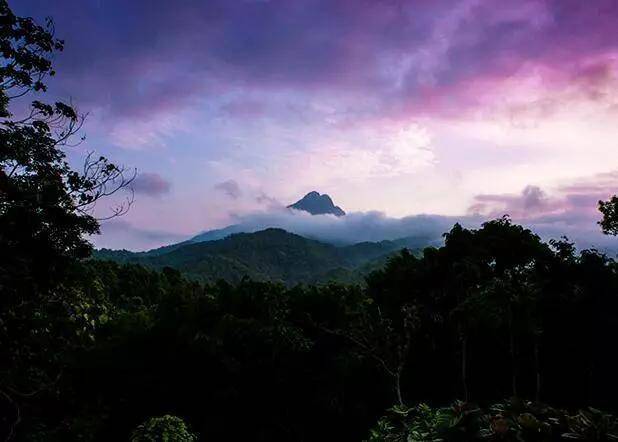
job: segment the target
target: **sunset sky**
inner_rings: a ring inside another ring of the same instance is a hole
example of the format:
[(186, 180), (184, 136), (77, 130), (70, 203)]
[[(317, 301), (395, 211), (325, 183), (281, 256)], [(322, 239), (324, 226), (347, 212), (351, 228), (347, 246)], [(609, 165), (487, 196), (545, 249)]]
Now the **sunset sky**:
[(81, 111), (90, 113), (85, 128), (87, 142), (69, 154), (75, 162), (88, 150), (96, 150), (116, 162), (138, 168), (140, 174), (135, 184), (136, 201), (129, 214), (104, 226), (96, 245), (115, 247), (130, 238), (128, 248), (143, 249), (175, 241), (207, 229), (221, 227), (293, 202), (311, 190), (326, 192), (349, 213), (377, 211), (386, 219), (422, 214), (475, 218), (510, 214), (515, 220), (547, 230), (596, 239), (597, 201), (618, 191), (618, 0), (407, 0), (14, 0), (9, 2), (17, 14), (55, 18), (57, 36), (66, 42), (66, 50), (56, 57), (57, 76), (50, 82), (49, 98), (71, 99)]

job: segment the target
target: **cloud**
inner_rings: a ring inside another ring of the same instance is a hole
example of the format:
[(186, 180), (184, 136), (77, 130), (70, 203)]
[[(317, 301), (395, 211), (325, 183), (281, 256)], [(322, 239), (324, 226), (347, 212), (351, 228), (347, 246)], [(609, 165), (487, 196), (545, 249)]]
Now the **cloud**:
[(284, 205), (280, 201), (275, 198), (268, 195), (262, 191), (258, 193), (258, 194), (255, 198), (255, 200), (259, 206), (267, 210), (279, 210), (284, 208)]
[[(400, 217), (391, 217), (379, 211), (352, 212), (343, 217), (328, 215), (315, 215), (287, 209), (275, 199), (261, 193), (256, 197), (245, 193), (244, 197), (256, 199), (260, 208), (250, 213), (231, 215), (230, 227), (219, 232), (213, 231), (208, 235), (210, 239), (219, 239), (234, 232), (253, 232), (273, 227), (283, 229), (310, 238), (336, 244), (350, 244), (366, 241), (396, 240), (402, 238), (412, 238), (410, 243), (422, 246), (442, 244), (444, 233), (449, 231), (456, 222), (468, 228), (479, 228), (483, 222), (508, 214), (515, 222), (531, 229), (545, 240), (560, 238), (565, 235), (576, 243), (580, 249), (593, 247), (614, 256), (618, 250), (615, 238), (602, 235), (597, 224), (600, 217), (597, 208), (598, 200), (607, 198), (618, 191), (618, 172), (609, 172), (566, 182), (546, 190), (534, 185), (528, 185), (520, 193), (488, 194), (477, 195), (467, 214), (459, 216), (448, 216), (432, 214), (423, 214)], [(97, 246), (144, 250), (186, 239), (184, 236), (162, 231), (140, 229), (123, 220), (115, 220), (103, 224), (103, 236), (96, 238)]]
[(142, 229), (123, 219), (115, 219), (106, 221), (101, 224), (101, 234), (90, 238), (94, 243), (97, 248), (123, 249), (132, 250), (146, 250), (158, 247), (162, 245), (174, 243), (184, 240), (186, 236), (171, 232), (155, 230)]
[(556, 209), (560, 209), (560, 205), (554, 201), (550, 201), (543, 190), (537, 186), (529, 185), (524, 188), (520, 194), (482, 194), (474, 197), (474, 203), (468, 210), (469, 213), (495, 217), (504, 214), (508, 214), (513, 217), (519, 219), (537, 216), (541, 213), (546, 213)]
[(449, 230), (456, 221), (470, 227), (479, 226), (481, 218), (472, 216), (454, 217), (435, 215), (417, 215), (400, 218), (387, 217), (384, 213), (376, 211), (368, 212), (354, 212), (342, 217), (337, 217), (333, 215), (312, 215), (301, 211), (291, 210), (284, 207), (271, 207), (267, 210), (256, 212), (235, 217), (233, 232), (254, 232), (271, 227), (280, 228), (306, 237), (337, 244), (349, 244), (366, 241), (372, 241), (393, 240), (405, 237), (413, 237), (421, 240), (426, 244), (440, 244), (443, 233)]
[(290, 172), (290, 179), (323, 183), (333, 180), (363, 180), (369, 178), (393, 177), (412, 173), (432, 165), (434, 161), (430, 135), (426, 129), (417, 124), (409, 124), (403, 127), (396, 125), (385, 124), (369, 127), (356, 127), (344, 132), (335, 130), (331, 133), (326, 133), (325, 139), (308, 140), (309, 148), (293, 152), (282, 158), (282, 169)]
[(599, 200), (606, 200), (612, 195), (618, 193), (618, 172), (608, 172), (580, 179), (556, 187), (548, 194), (537, 186), (526, 186), (520, 194), (487, 194), (477, 195), (468, 211), (470, 215), (488, 218), (493, 218), (507, 214), (516, 222), (527, 225), (546, 238), (555, 238), (564, 235), (575, 241), (581, 247), (594, 247), (615, 252), (617, 248), (615, 239), (601, 234), (597, 223), (601, 217), (597, 206)]
[[(576, 83), (589, 58), (610, 59), (618, 52), (617, 6), (614, 0), (595, 0), (594, 5), (575, 0), (526, 0), (496, 3), (473, 0), (449, 0), (425, 1), (321, 0), (249, 2), (239, 0), (187, 1), (180, 4), (163, 0), (85, 2), (78, 0), (45, 3), (44, 8), (38, 0), (23, 0), (14, 5), (21, 14), (56, 17), (58, 34), (67, 41), (66, 51), (58, 61), (59, 79), (55, 84), (59, 92), (72, 95), (83, 105), (101, 110), (111, 120), (127, 119), (140, 122), (165, 114), (170, 116), (187, 107), (199, 106), (201, 96), (217, 97), (239, 90), (333, 92), (358, 98), (370, 95), (374, 100), (369, 110), (377, 115), (396, 114), (402, 110), (416, 114), (461, 112), (466, 108), (484, 105), (481, 86), (499, 88), (504, 81), (528, 66), (550, 69), (558, 83)], [(264, 112), (263, 105), (249, 103), (240, 106), (226, 105), (227, 110), (236, 115), (254, 116)], [(606, 73), (594, 71), (584, 75), (589, 86), (605, 80)], [(165, 28), (165, 38), (155, 36)]]
[(335, 244), (350, 244), (366, 241), (392, 240), (410, 237), (420, 245), (441, 245), (443, 240), (442, 235), (458, 223), (468, 228), (479, 228), (484, 221), (510, 214), (514, 222), (526, 226), (546, 240), (559, 238), (565, 236), (574, 241), (579, 248), (596, 248), (614, 256), (618, 251), (615, 238), (602, 235), (596, 223), (600, 217), (596, 205), (599, 198), (606, 198), (607, 193), (570, 193), (557, 197), (547, 196), (539, 187), (529, 186), (519, 195), (479, 195), (469, 215), (451, 216), (424, 214), (407, 216), (399, 218), (390, 217), (378, 211), (348, 213), (344, 218), (327, 215), (314, 215), (278, 208), (236, 217), (232, 229), (224, 232), (223, 236), (235, 232), (253, 232), (272, 227), (280, 228), (307, 237)]
[(170, 192), (171, 188), (171, 183), (167, 180), (156, 173), (140, 173), (131, 184), (131, 187), (135, 193), (152, 197), (159, 197)]
[[(243, 197), (224, 201), (237, 212), (256, 204), (249, 186), (286, 199), (303, 188), (332, 188), (348, 197), (357, 209), (373, 203), (401, 214), (427, 209), (452, 213), (465, 209), (466, 200), (477, 193), (471, 212), (487, 218), (507, 210), (522, 220), (543, 223), (543, 228), (558, 230), (559, 223), (594, 229), (595, 204), (585, 203), (604, 190), (592, 189), (598, 182), (570, 183), (580, 189), (548, 188), (547, 183), (581, 174), (594, 174), (617, 161), (615, 120), (618, 111), (618, 4), (615, 0), (530, 0), (495, 2), (476, 0), (278, 0), (262, 1), (224, 0), (171, 2), (167, 0), (44, 1), (22, 0), (11, 2), (17, 13), (39, 19), (54, 16), (58, 36), (66, 40), (66, 50), (53, 61), (59, 75), (50, 80), (50, 95), (61, 98), (73, 97), (83, 111), (93, 111), (87, 128), (102, 145), (153, 150), (120, 153), (148, 165), (178, 161), (178, 170), (196, 179), (175, 178), (174, 186), (185, 186), (170, 211), (215, 198), (203, 192), (229, 176), (242, 183)], [(170, 192), (163, 179), (142, 183), (142, 194), (154, 196)], [(406, 224), (372, 215), (360, 216), (370, 224), (393, 227)], [(201, 165), (220, 163), (225, 170), (205, 177)], [(186, 218), (203, 219), (193, 208), (192, 216), (178, 219), (177, 230), (188, 230)], [(538, 183), (520, 194), (511, 193), (529, 183)], [(451, 182), (443, 178), (451, 174), (462, 178)], [(147, 202), (155, 213), (156, 199)]]
[(529, 185), (525, 187), (520, 194), (483, 194), (475, 196), (474, 202), (467, 211), (471, 214), (493, 217), (508, 214), (516, 220), (526, 220), (535, 221), (553, 219), (560, 220), (565, 223), (573, 222), (582, 220), (591, 221), (599, 217), (597, 206), (599, 200), (606, 199), (618, 192), (618, 172), (609, 172), (558, 186), (552, 190), (551, 197), (538, 186)]
[(235, 200), (242, 196), (242, 192), (238, 183), (234, 179), (230, 179), (219, 183), (214, 186), (215, 189), (222, 192), (230, 198)]
[(524, 225), (540, 235), (545, 240), (560, 238), (565, 235), (575, 242), (580, 249), (593, 247), (614, 255), (618, 250), (615, 239), (602, 234), (597, 225), (600, 215), (597, 208), (598, 201), (618, 192), (618, 172), (609, 172), (566, 182), (547, 190), (535, 185), (528, 185), (519, 194), (481, 194), (476, 196), (466, 215), (456, 216), (447, 216), (431, 214), (423, 214), (400, 217), (390, 217), (378, 211), (348, 213), (344, 218), (327, 215), (312, 215), (302, 212), (288, 210), (279, 204), (273, 204), (261, 210), (247, 214), (234, 216), (232, 220), (234, 227), (224, 233), (241, 232), (254, 232), (270, 227), (276, 227), (308, 237), (331, 243), (346, 244), (368, 241), (392, 240), (407, 237), (417, 238), (424, 244), (439, 245), (442, 241), (442, 234), (450, 230), (456, 222), (468, 228), (478, 228), (485, 221), (508, 215), (517, 223)]

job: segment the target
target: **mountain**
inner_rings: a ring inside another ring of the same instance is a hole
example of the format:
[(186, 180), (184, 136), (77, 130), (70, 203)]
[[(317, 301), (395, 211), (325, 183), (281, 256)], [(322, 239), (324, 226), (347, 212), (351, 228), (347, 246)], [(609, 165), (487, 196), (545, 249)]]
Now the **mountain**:
[(305, 211), (313, 215), (332, 214), (339, 217), (345, 215), (345, 213), (339, 206), (335, 206), (329, 195), (325, 194), (321, 194), (315, 191), (312, 191), (307, 194), (301, 199), (295, 203), (286, 207), (290, 208)]
[[(203, 232), (185, 241), (142, 252), (103, 249), (94, 251), (94, 258), (126, 263), (134, 263), (157, 269), (168, 267), (176, 268), (190, 278), (203, 281), (214, 281), (220, 279), (235, 283), (245, 277), (266, 281), (279, 281), (289, 285), (300, 283), (312, 283), (333, 281), (349, 283), (361, 283), (369, 272), (383, 266), (390, 255), (404, 248), (418, 250), (441, 243), (434, 236), (420, 233), (399, 239), (351, 244), (347, 242), (324, 242), (317, 238), (309, 238), (274, 227), (268, 220), (250, 226), (245, 223), (235, 224), (219, 229)], [(332, 214), (338, 217), (344, 216), (345, 212), (335, 204), (328, 195), (312, 191), (287, 208), (305, 211), (314, 215)]]
[(199, 242), (212, 241), (226, 238), (227, 237), (232, 234), (239, 233), (246, 233), (243, 226), (239, 224), (234, 224), (229, 226), (219, 229), (210, 230), (200, 233), (189, 240), (189, 242)]
[[(332, 214), (339, 217), (346, 214), (339, 206), (335, 206), (329, 195), (325, 194), (320, 195), (317, 191), (312, 191), (295, 203), (286, 207), (289, 208), (305, 211), (313, 215), (328, 214)], [(232, 234), (239, 233), (250, 233), (270, 227), (265, 225), (260, 228), (255, 226), (249, 226), (241, 224), (234, 224), (226, 227), (202, 232), (189, 239), (188, 242), (202, 242), (223, 239)]]
[(238, 233), (219, 240), (196, 243), (187, 242), (164, 250), (136, 253), (127, 251), (97, 250), (93, 256), (97, 259), (106, 259), (124, 263), (134, 263), (153, 268), (173, 267), (191, 278), (203, 281), (214, 281), (220, 279), (236, 282), (247, 276), (256, 280), (280, 281), (288, 285), (333, 281), (346, 282), (362, 282), (364, 274), (383, 265), (388, 255), (404, 247), (405, 240), (396, 241), (366, 242), (344, 247), (339, 247), (303, 237), (280, 229), (272, 228), (253, 233)]

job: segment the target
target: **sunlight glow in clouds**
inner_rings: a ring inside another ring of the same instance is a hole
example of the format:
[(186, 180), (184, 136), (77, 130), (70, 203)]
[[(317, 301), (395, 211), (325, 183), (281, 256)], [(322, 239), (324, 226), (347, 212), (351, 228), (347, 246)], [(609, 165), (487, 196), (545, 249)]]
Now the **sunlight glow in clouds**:
[[(288, 158), (284, 167), (294, 171), (293, 173), (300, 172), (300, 176), (296, 175), (296, 179), (305, 179), (307, 186), (316, 181), (327, 183), (331, 180), (365, 180), (377, 177), (391, 177), (414, 172), (421, 168), (431, 166), (433, 159), (428, 131), (415, 124), (406, 127), (384, 128), (349, 128), (339, 135), (335, 134), (317, 143), (308, 150), (294, 155)], [(294, 170), (297, 163), (306, 165), (301, 171)]]

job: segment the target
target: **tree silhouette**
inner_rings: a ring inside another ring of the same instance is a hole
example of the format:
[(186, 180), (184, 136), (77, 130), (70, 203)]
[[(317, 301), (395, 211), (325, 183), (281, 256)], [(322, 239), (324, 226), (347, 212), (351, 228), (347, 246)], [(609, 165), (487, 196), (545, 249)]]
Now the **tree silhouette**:
[[(99, 224), (92, 214), (97, 201), (127, 187), (135, 176), (126, 174), (124, 168), (113, 164), (103, 157), (87, 156), (82, 172), (73, 170), (67, 162), (65, 150), (83, 141), (78, 135), (85, 119), (70, 103), (57, 102), (49, 104), (33, 98), (46, 91), (45, 78), (55, 75), (51, 61), (52, 55), (64, 48), (64, 42), (54, 37), (54, 25), (50, 18), (43, 27), (30, 18), (16, 17), (5, 0), (0, 0), (0, 291), (0, 371), (0, 396), (14, 407), (14, 421), (8, 425), (6, 438), (11, 439), (21, 418), (18, 398), (32, 397), (56, 382), (60, 373), (59, 368), (47, 371), (66, 344), (67, 319), (81, 312), (79, 294), (62, 288), (68, 270), (77, 260), (89, 256), (91, 247), (85, 236), (98, 232)], [(122, 215), (131, 203), (131, 197), (113, 210), (111, 216)], [(64, 323), (61, 332), (55, 333), (53, 323)], [(39, 368), (42, 360), (47, 368)]]
[(603, 216), (601, 221), (598, 221), (603, 233), (610, 235), (618, 235), (618, 196), (613, 196), (610, 200), (606, 201), (599, 201), (599, 209)]

